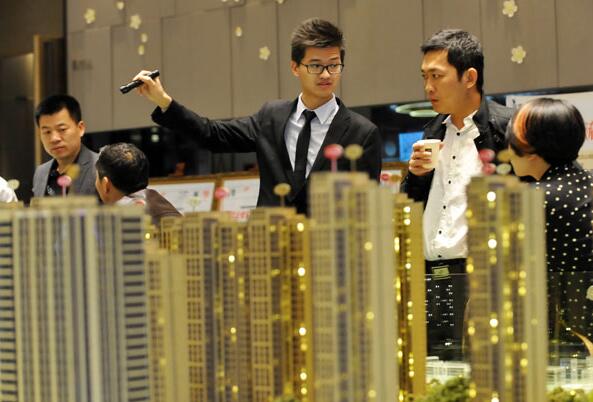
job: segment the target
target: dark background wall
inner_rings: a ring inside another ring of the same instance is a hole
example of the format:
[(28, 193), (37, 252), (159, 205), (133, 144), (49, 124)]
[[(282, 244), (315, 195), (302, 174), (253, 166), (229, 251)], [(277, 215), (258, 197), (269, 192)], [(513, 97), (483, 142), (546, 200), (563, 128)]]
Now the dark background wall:
[(0, 3), (0, 58), (11, 56), (16, 56), (33, 51), (33, 35), (38, 34), (50, 36), (62, 36), (64, 29), (64, 0), (22, 0), (16, 1), (2, 0)]
[(62, 37), (64, 30), (64, 0), (33, 0), (11, 1), (2, 0), (0, 4), (0, 176), (10, 179), (16, 178), (22, 183), (17, 192), (18, 198), (27, 200), (30, 193), (33, 172), (35, 165), (34, 161), (35, 133), (33, 121), (33, 35), (38, 34), (47, 37)]

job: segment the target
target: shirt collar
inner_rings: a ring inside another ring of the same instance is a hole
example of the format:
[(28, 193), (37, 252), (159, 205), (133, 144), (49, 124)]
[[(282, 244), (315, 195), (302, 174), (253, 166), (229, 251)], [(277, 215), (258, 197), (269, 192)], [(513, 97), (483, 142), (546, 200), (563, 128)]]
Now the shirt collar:
[(116, 202), (117, 205), (145, 205), (146, 203), (146, 189), (142, 189), (134, 193), (126, 195)]
[[(50, 167), (50, 171), (54, 171), (57, 172), (58, 166), (58, 162), (54, 157), (52, 160), (52, 163)], [(81, 151), (80, 153), (80, 150), (75, 159), (72, 163), (71, 166), (78, 163)], [(81, 143), (81, 147), (82, 149), (82, 145)]]
[[(325, 124), (328, 120), (339, 107), (336, 98), (334, 94), (330, 100), (313, 111), (314, 111), (321, 124)], [(298, 120), (300, 118), (304, 110), (308, 110), (304, 104), (302, 100), (302, 94), (299, 94), (296, 110), (296, 115)]]
[[(479, 110), (475, 110), (475, 111), (466, 116), (463, 121), (464, 123), (464, 127), (459, 131), (464, 131), (475, 125), (473, 118), (478, 111)], [(448, 127), (453, 124), (452, 120), (451, 119), (451, 115), (448, 115), (444, 121), (441, 123)]]

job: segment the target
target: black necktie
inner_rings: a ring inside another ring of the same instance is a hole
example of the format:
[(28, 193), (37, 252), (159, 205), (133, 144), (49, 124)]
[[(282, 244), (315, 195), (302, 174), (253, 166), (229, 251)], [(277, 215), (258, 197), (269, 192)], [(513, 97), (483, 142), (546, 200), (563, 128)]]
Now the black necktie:
[(295, 162), (294, 175), (296, 188), (294, 189), (298, 192), (305, 182), (308, 151), (311, 134), (311, 121), (316, 116), (315, 112), (306, 109), (303, 113), (306, 120), (304, 125), (298, 137), (296, 149)]

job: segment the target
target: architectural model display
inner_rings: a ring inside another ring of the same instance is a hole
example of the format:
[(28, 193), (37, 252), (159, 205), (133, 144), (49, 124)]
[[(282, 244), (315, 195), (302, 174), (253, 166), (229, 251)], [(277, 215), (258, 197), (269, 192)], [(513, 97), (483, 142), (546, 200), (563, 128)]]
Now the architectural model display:
[(544, 209), (535, 207), (543, 204), (543, 194), (526, 184), (520, 183), (516, 177), (504, 176), (475, 177), (467, 187), (468, 203), (468, 247), (469, 301), (467, 309), (468, 323), (467, 331), (470, 348), (471, 379), (469, 392), (471, 400), (484, 401), (546, 401), (546, 369), (548, 362), (546, 283), (546, 271), (545, 254), (539, 251), (545, 250)]
[(111, 401), (117, 402), (150, 401), (148, 361), (148, 329), (144, 267), (144, 218), (142, 208), (98, 207), (95, 197), (42, 198), (29, 208), (0, 208), (0, 256), (2, 333), (0, 361), (0, 401), (88, 402)]

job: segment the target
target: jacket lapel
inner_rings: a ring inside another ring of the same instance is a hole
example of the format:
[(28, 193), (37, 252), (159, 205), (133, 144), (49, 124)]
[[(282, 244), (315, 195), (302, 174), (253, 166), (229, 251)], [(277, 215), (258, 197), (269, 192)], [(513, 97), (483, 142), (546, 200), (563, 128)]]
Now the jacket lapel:
[(36, 176), (36, 181), (34, 184), (34, 190), (35, 188), (34, 195), (36, 197), (43, 197), (45, 193), (53, 160), (53, 159), (43, 164), (39, 168), (39, 172)]
[(91, 155), (89, 150), (81, 143), (81, 147), (78, 159), (78, 164), (80, 168), (79, 177), (74, 181), (72, 185), (72, 189), (73, 193), (79, 193), (81, 190), (81, 186), (86, 182), (86, 178), (89, 173), (92, 169), (89, 169), (89, 165), (91, 162)]
[(473, 120), (477, 127), (480, 135), (473, 140), (478, 150), (481, 150), (486, 148), (491, 149), (495, 149), (493, 141), (492, 142), (491, 128), (489, 120), (489, 113), (487, 101), (485, 97), (482, 97), (481, 103), (480, 107), (474, 116)]
[(290, 182), (291, 187), (294, 187), (293, 170), (286, 146), (285, 135), (286, 126), (291, 115), (296, 108), (297, 102), (297, 98), (292, 102), (288, 102), (280, 106), (274, 114), (273, 125), (273, 131), (277, 148), (284, 173), (287, 178)]

